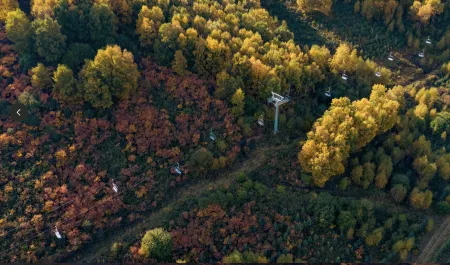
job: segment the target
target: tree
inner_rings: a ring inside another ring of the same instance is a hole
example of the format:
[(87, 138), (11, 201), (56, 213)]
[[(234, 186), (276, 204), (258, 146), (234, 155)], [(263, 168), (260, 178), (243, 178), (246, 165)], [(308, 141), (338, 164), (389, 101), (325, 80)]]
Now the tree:
[(93, 59), (96, 54), (95, 52), (89, 44), (79, 43), (72, 43), (68, 48), (66, 52), (63, 56), (61, 62), (65, 65), (66, 65), (71, 69), (77, 72), (82, 67), (85, 60), (86, 59)]
[(116, 36), (116, 16), (108, 5), (103, 3), (101, 4), (94, 3), (91, 7), (89, 12), (88, 19), (88, 23), (87, 27), (89, 31), (89, 35), (94, 47), (99, 48), (107, 44), (114, 43)]
[[(328, 111), (325, 112), (324, 116), (316, 121), (311, 132), (308, 133), (308, 139), (299, 154), (299, 160), (302, 167), (306, 172), (312, 172), (314, 183), (319, 186), (324, 186), (330, 177), (344, 173), (345, 169), (344, 163), (352, 151), (360, 149), (369, 143), (377, 134), (382, 133), (393, 127), (397, 119), (399, 106), (398, 99), (386, 92), (386, 88), (381, 85), (375, 85), (370, 96), (370, 100), (364, 99), (352, 102), (347, 98), (333, 99), (332, 103)], [(370, 163), (366, 163), (361, 180), (358, 180), (361, 176), (356, 172), (351, 176), (356, 183), (360, 181), (362, 186), (366, 187), (373, 181), (375, 166)]]
[(276, 263), (292, 263), (294, 262), (294, 258), (292, 254), (281, 254), (277, 259)]
[(439, 176), (444, 180), (449, 180), (450, 178), (450, 154), (448, 154), (440, 156), (436, 162), (436, 164), (438, 167)]
[(395, 174), (392, 178), (392, 185), (394, 186), (395, 184), (399, 184), (403, 185), (408, 191), (411, 188), (410, 183), (409, 177), (407, 175), (401, 174)]
[(425, 188), (427, 187), (429, 181), (433, 178), (437, 171), (437, 167), (436, 163), (432, 163), (428, 161), (428, 157), (426, 156), (420, 156), (422, 157), (417, 157), (413, 162), (413, 167), (419, 175), (420, 177), (418, 184), (420, 187)]
[(262, 255), (258, 255), (250, 251), (245, 251), (244, 253), (240, 253), (236, 248), (232, 253), (224, 257), (222, 261), (224, 263), (268, 263), (268, 260)]
[(325, 46), (312, 45), (312, 46), (308, 53), (312, 60), (318, 64), (323, 69), (327, 67), (329, 59), (331, 58), (331, 55), (329, 49)]
[(243, 256), (236, 248), (232, 253), (226, 256), (224, 256), (223, 261), (223, 263), (243, 263)]
[(339, 215), (337, 219), (337, 225), (338, 225), (341, 232), (344, 232), (349, 229), (355, 226), (356, 222), (356, 221), (353, 217), (352, 213), (349, 211), (340, 211)]
[(422, 23), (427, 24), (428, 24), (432, 17), (441, 13), (444, 11), (444, 4), (440, 2), (442, 1), (440, 0), (424, 0), (420, 1), (416, 0), (411, 7), (411, 12), (413, 16), (413, 19), (415, 19)]
[(122, 50), (118, 45), (113, 46), (107, 46), (106, 49), (100, 49), (94, 59), (87, 62), (80, 73), (80, 80), (84, 89), (84, 94), (85, 100), (89, 102), (96, 108), (108, 108), (112, 106), (112, 100), (114, 96), (120, 99), (124, 99), (128, 98), (130, 94), (136, 90), (138, 83), (139, 73), (132, 54), (126, 50)]
[(443, 111), (443, 112), (436, 113), (438, 114), (434, 117), (433, 121), (431, 121), (430, 126), (435, 134), (440, 134), (444, 132), (445, 131), (449, 131), (450, 133), (450, 112), (446, 111)]
[(377, 246), (383, 238), (384, 230), (382, 227), (376, 229), (365, 238), (365, 241), (368, 246)]
[(245, 96), (244, 92), (240, 88), (236, 90), (236, 91), (232, 97), (231, 100), (232, 105), (233, 103), (232, 112), (236, 117), (241, 116), (244, 112), (244, 107), (245, 101), (244, 103)]
[(60, 2), (60, 0), (34, 0), (30, 3), (32, 3), (31, 10), (31, 14), (36, 18), (54, 17), (53, 9), (58, 6)]
[(401, 260), (406, 260), (410, 251), (411, 251), (415, 244), (415, 240), (414, 237), (411, 237), (405, 240), (400, 240), (394, 243), (395, 244), (391, 247), (393, 251), (398, 253), (400, 257)]
[(139, 36), (140, 42), (141, 47), (150, 47), (153, 45), (154, 41), (158, 36), (159, 28), (164, 21), (164, 16), (163, 12), (159, 6), (154, 6), (150, 9), (148, 6), (144, 5), (139, 12), (138, 19), (136, 23), (136, 31)]
[(356, 49), (351, 50), (350, 46), (345, 43), (341, 43), (343, 44), (340, 44), (332, 58), (329, 64), (332, 71), (336, 73), (346, 71), (351, 73), (356, 71), (358, 64), (358, 57)]
[(373, 0), (364, 0), (362, 6), (361, 12), (367, 20), (371, 20), (374, 16), (375, 11), (376, 11), (374, 3), (373, 5)]
[(170, 233), (161, 228), (158, 228), (147, 231), (142, 239), (141, 243), (141, 247), (139, 250), (139, 254), (147, 258), (149, 257), (155, 259), (159, 262), (167, 262), (171, 261), (172, 255), (172, 249), (173, 243), (172, 238)]
[(208, 150), (204, 148), (201, 148), (194, 152), (190, 158), (188, 163), (189, 169), (193, 171), (198, 174), (204, 173), (208, 171), (211, 168), (213, 160), (214, 159), (212, 154)]
[(50, 63), (54, 63), (58, 62), (65, 50), (66, 44), (66, 38), (61, 32), (61, 28), (57, 22), (51, 18), (47, 17), (43, 19), (37, 19), (32, 22), (32, 27), (34, 32), (36, 44), (36, 49), (39, 56), (43, 57), (46, 61)]
[(19, 97), (18, 99), (19, 103), (23, 104), (24, 105), (30, 107), (28, 108), (32, 108), (38, 105), (39, 103), (34, 96), (30, 93), (26, 91), (24, 91)]
[(410, 201), (412, 206), (417, 209), (428, 209), (432, 202), (432, 198), (433, 194), (430, 190), (423, 191), (423, 192), (418, 189), (419, 188), (414, 188), (411, 193), (410, 196)]
[(377, 170), (377, 174), (375, 178), (376, 186), (380, 189), (384, 188), (387, 184), (392, 172), (393, 168), (393, 166), (392, 161), (390, 157), (386, 155), (383, 155), (380, 159)]
[(185, 57), (184, 57), (182, 52), (181, 50), (177, 50), (175, 54), (174, 59), (172, 63), (172, 69), (178, 74), (182, 76), (185, 74), (187, 66), (187, 62)]
[(109, 3), (114, 13), (118, 16), (120, 23), (125, 24), (129, 24), (131, 23), (133, 19), (132, 12), (132, 7), (133, 1), (125, 0), (110, 0)]
[(19, 54), (29, 53), (32, 49), (32, 35), (33, 33), (31, 27), (31, 23), (24, 12), (19, 9), (7, 13), (6, 26), (6, 30), (7, 36), (14, 44), (15, 49), (17, 50)]
[(222, 71), (216, 75), (216, 85), (217, 87), (215, 91), (214, 96), (222, 100), (230, 98), (235, 91), (240, 87), (240, 80), (232, 76), (226, 71)]
[(333, 0), (297, 0), (298, 9), (304, 12), (308, 13), (314, 11), (322, 12), (323, 14), (328, 15), (331, 13), (332, 8)]
[(42, 63), (38, 63), (37, 66), (31, 69), (31, 82), (32, 86), (36, 88), (46, 90), (44, 89), (49, 89), (53, 86), (52, 85), (51, 71), (45, 67)]
[(403, 201), (407, 193), (407, 189), (402, 185), (400, 184), (396, 184), (391, 188), (390, 193), (393, 198), (395, 202), (400, 203)]
[(10, 12), (15, 10), (20, 7), (17, 0), (0, 0), (0, 20), (1, 22), (5, 22), (6, 21), (8, 12)]
[(369, 186), (373, 181), (375, 177), (375, 171), (376, 165), (373, 163), (367, 162), (363, 165), (364, 171), (364, 173), (362, 177), (362, 185), (364, 189), (367, 189)]
[(362, 185), (362, 178), (364, 171), (363, 166), (359, 165), (353, 168), (351, 173), (351, 177), (354, 183), (358, 185)]
[(59, 98), (64, 101), (75, 100), (76, 92), (76, 81), (73, 75), (72, 70), (65, 65), (59, 64), (56, 70), (53, 74), (53, 79), (54, 83), (53, 92)]

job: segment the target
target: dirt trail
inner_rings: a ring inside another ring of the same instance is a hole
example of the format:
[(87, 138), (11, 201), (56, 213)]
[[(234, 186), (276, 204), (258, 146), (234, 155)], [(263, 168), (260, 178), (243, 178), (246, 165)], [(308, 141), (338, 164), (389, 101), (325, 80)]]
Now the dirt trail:
[(236, 175), (242, 172), (247, 173), (255, 170), (270, 158), (270, 153), (287, 147), (298, 142), (298, 140), (293, 140), (290, 144), (277, 146), (271, 146), (258, 148), (247, 157), (246, 160), (236, 165), (231, 169), (217, 178), (202, 181), (179, 191), (178, 195), (173, 197), (164, 207), (133, 223), (121, 228), (117, 228), (113, 231), (109, 232), (105, 237), (94, 242), (89, 246), (87, 246), (67, 257), (56, 257), (56, 261), (61, 262), (78, 262), (86, 263), (97, 262), (100, 257), (108, 250), (114, 242), (122, 242), (126, 239), (142, 233), (150, 228), (162, 225), (165, 214), (172, 208), (178, 204), (182, 203), (185, 199), (191, 196), (200, 194), (205, 191), (212, 190), (218, 187), (229, 185), (235, 179)]
[(437, 252), (450, 238), (450, 216), (445, 218), (439, 228), (435, 230), (433, 236), (432, 236), (415, 262), (420, 263), (433, 262), (433, 259), (437, 253)]

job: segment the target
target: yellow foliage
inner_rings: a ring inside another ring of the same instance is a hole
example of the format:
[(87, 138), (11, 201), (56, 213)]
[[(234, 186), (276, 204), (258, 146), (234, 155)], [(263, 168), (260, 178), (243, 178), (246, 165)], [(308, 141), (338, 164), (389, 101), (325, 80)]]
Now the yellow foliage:
[[(387, 95), (385, 86), (379, 85), (375, 85), (369, 100), (365, 99), (352, 102), (347, 98), (333, 99), (331, 106), (325, 113), (323, 117), (319, 118), (314, 124), (311, 132), (308, 133), (308, 139), (303, 146), (298, 158), (303, 169), (307, 172), (311, 172), (314, 183), (318, 186), (324, 186), (330, 177), (344, 173), (345, 168), (344, 163), (351, 153), (365, 146), (378, 134), (386, 131), (393, 127), (397, 120), (397, 116), (399, 104), (391, 95)], [(364, 177), (364, 181), (361, 180), (361, 169), (352, 173), (353, 180), (366, 187), (372, 182), (374, 175), (371, 173), (375, 170), (372, 166), (367, 168)], [(380, 185), (384, 182), (380, 180)]]
[(0, 0), (0, 20), (1, 22), (5, 22), (7, 17), (7, 13), (10, 11), (12, 11), (19, 7), (18, 2), (18, 0)]
[(410, 196), (410, 202), (413, 207), (417, 209), (427, 209), (431, 205), (432, 199), (432, 192), (429, 190), (422, 192), (418, 190), (420, 189), (414, 188)]
[(151, 47), (154, 41), (158, 35), (159, 28), (164, 20), (163, 12), (160, 7), (154, 6), (150, 9), (147, 5), (143, 5), (138, 16), (136, 24), (136, 31), (139, 36), (140, 40), (140, 45), (144, 47)]
[(322, 13), (326, 15), (328, 15), (331, 13), (333, 1), (331, 0), (297, 0), (298, 9), (301, 11), (308, 13), (308, 12), (317, 11)]
[(359, 59), (357, 53), (356, 49), (351, 50), (350, 46), (346, 43), (342, 43), (337, 49), (330, 62), (330, 67), (332, 71), (336, 73), (346, 71), (351, 73), (356, 71), (358, 64)]
[(58, 6), (60, 4), (60, 0), (32, 0), (31, 13), (34, 17), (39, 18), (43, 18), (47, 16), (53, 17), (53, 12), (54, 8)]
[(440, 2), (442, 1), (440, 0), (416, 0), (411, 7), (411, 14), (412, 12), (414, 18), (427, 25), (432, 17), (441, 13), (444, 11), (444, 4)]

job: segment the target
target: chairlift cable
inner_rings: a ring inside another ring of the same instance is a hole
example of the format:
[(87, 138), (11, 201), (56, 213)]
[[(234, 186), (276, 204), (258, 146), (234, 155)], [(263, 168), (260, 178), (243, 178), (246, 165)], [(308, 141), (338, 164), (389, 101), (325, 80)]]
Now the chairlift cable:
[[(93, 206), (87, 209), (84, 213), (82, 212), (79, 213), (71, 218), (67, 220), (62, 222), (62, 224), (66, 224), (78, 217), (86, 214), (92, 209), (93, 209), (110, 200), (118, 196), (126, 191), (136, 187), (139, 183), (140, 184), (146, 180), (148, 179), (144, 178), (143, 179), (132, 186), (128, 188), (126, 188), (122, 191), (115, 194), (111, 196), (109, 200), (103, 200), (99, 202)], [(13, 242), (13, 246), (1, 252), (0, 251), (0, 255), (10, 251), (10, 250), (14, 249), (20, 245), (21, 245), (47, 232), (52, 231), (52, 228), (49, 228), (25, 240), (15, 244)], [(155, 176), (163, 172), (164, 171), (159, 171)]]

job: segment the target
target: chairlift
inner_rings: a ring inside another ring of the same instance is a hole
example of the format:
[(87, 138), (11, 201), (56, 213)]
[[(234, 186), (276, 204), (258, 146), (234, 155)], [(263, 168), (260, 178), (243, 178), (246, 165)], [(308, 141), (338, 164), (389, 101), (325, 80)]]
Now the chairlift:
[(173, 165), (175, 166), (173, 167), (175, 171), (178, 175), (181, 175), (182, 173), (182, 171), (181, 171), (179, 163), (175, 164), (177, 165)]
[(117, 193), (118, 193), (118, 187), (114, 181), (113, 180), (112, 187), (114, 192)]
[(430, 38), (429, 36), (426, 40), (426, 44), (431, 45), (432, 43), (431, 39)]
[(264, 126), (264, 116), (262, 115), (260, 115), (258, 119), (258, 123), (260, 126)]
[(391, 51), (388, 57), (389, 62), (390, 61), (394, 61), (394, 55), (393, 57), (392, 53)]
[(378, 70), (375, 74), (376, 77), (381, 77), (381, 72), (379, 71)]
[(343, 73), (341, 78), (346, 81), (347, 81), (348, 77), (345, 72), (344, 70), (344, 73)]
[(329, 86), (327, 91), (325, 91), (324, 95), (327, 97), (331, 98), (332, 94), (331, 93), (331, 89)]
[(209, 138), (213, 141), (217, 140), (216, 139), (215, 133), (214, 135), (212, 128), (210, 131)]
[(418, 56), (419, 54), (419, 57), (424, 58), (425, 56), (425, 50), (424, 49), (423, 51), (419, 52)]
[(59, 239), (62, 239), (62, 237), (59, 231), (58, 230), (57, 226), (55, 226), (55, 230), (54, 232), (55, 236)]

